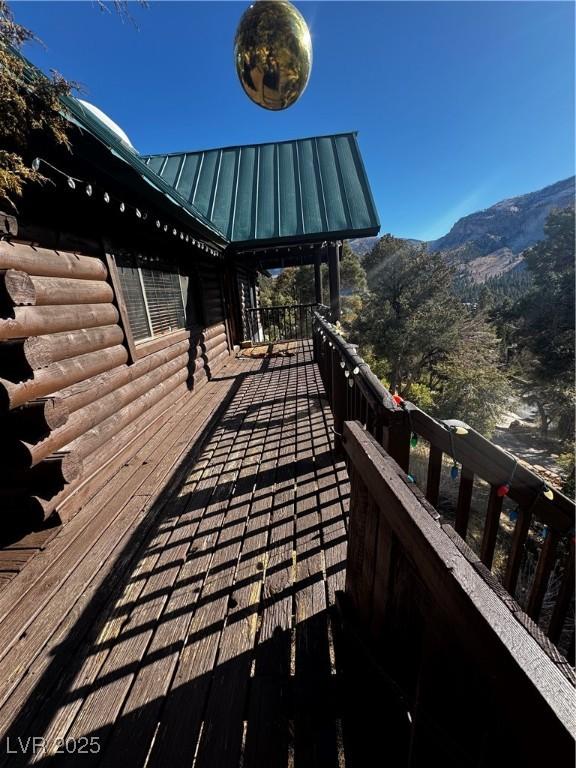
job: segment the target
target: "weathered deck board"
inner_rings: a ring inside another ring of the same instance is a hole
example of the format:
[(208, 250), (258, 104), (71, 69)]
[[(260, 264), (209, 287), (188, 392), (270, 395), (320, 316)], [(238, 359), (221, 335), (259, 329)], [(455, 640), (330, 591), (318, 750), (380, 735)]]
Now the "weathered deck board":
[(251, 680), (247, 717), (247, 727), (244, 759), (246, 768), (287, 766), (289, 753), (293, 748), (290, 705), (291, 637), (293, 618), (295, 468), (296, 419), (298, 369), (288, 369), (283, 402), (277, 409), (273, 444), (276, 449), (274, 474), (270, 477), (270, 491), (271, 495), (269, 536), (259, 621), (260, 625), (254, 657), (254, 674)]
[[(195, 407), (180, 408), (152, 439), (10, 583), (0, 597), (0, 731), (12, 737), (43, 736), (52, 752), (60, 739), (98, 738), (97, 754), (57, 756), (57, 763), (115, 766), (194, 766), (198, 768), (338, 766), (342, 758), (338, 720), (341, 712), (329, 614), (335, 591), (343, 586), (346, 542), (347, 480), (344, 467), (332, 454), (331, 418), (309, 345), (303, 344), (289, 357), (234, 361), (200, 392)], [(237, 390), (199, 451), (190, 459), (191, 444), (210, 414), (231, 389), (238, 372)], [(9, 765), (52, 763), (54, 758), (41, 751), (34, 756), (9, 755)], [(169, 480), (177, 468), (187, 468), (179, 489)], [(19, 609), (10, 611), (11, 596)], [(157, 496), (168, 482), (170, 491)]]
[[(150, 459), (172, 449), (174, 438), (180, 435), (174, 424), (170, 423), (147, 445), (148, 451), (135, 457), (130, 467), (122, 467), (130, 472), (119, 472), (120, 482), (111, 482), (83, 511), (66, 526), (54, 541), (54, 545), (32, 561), (14, 583), (14, 599), (17, 603), (17, 610), (11, 610), (10, 603), (11, 589), (0, 596), (0, 611), (5, 603), (7, 612), (0, 626), (0, 633), (6, 640), (0, 650), (0, 705), (10, 692), (13, 681), (17, 679), (21, 667), (26, 668), (53, 630), (54, 618), (65, 617), (77, 598), (81, 596), (77, 585), (87, 586), (95, 576), (102, 575), (102, 558), (122, 549), (124, 535), (128, 540), (132, 533), (132, 527), (147, 509), (149, 498), (136, 495), (142, 482), (155, 467)], [(179, 423), (183, 429), (197, 424), (198, 414), (194, 411), (185, 418), (179, 413)], [(0, 724), (3, 713), (0, 709)]]
[[(129, 504), (138, 511), (143, 512), (151, 506), (151, 498), (141, 497), (132, 501), (131, 497), (138, 489), (140, 484), (155, 467), (154, 458), (159, 459), (171, 447), (174, 437), (179, 434), (176, 425), (190, 426), (183, 418), (186, 414), (179, 410), (150, 441), (143, 449), (139, 451), (60, 533), (45, 552), (33, 559), (11, 585), (9, 591), (0, 595), (0, 613), (4, 607), (7, 616), (11, 616), (21, 634), (27, 626), (42, 609), (48, 631), (54, 630), (54, 623), (62, 619), (63, 625), (58, 644), (67, 641), (71, 635), (84, 632), (97, 615), (97, 607), (115, 585), (116, 568), (109, 573), (103, 588), (107, 568), (101, 568), (93, 582), (86, 583), (74, 568), (94, 546), (97, 537), (93, 532), (100, 534), (107, 531), (106, 522), (111, 513), (127, 515)], [(53, 672), (58, 679), (59, 672), (50, 662), (51, 649), (49, 640), (44, 653), (33, 667), (35, 674), (26, 676), (19, 685), (22, 690), (0, 708), (0, 730), (4, 730), (25, 701), (27, 705), (23, 714), (30, 718), (31, 708), (28, 698), (31, 687), (30, 683), (43, 673)], [(29, 663), (38, 649), (35, 643), (23, 643), (23, 637), (0, 623), (0, 635), (5, 639), (0, 654), (4, 653), (18, 640), (23, 649), (15, 648), (15, 657)], [(71, 573), (75, 576), (70, 582), (79, 599), (77, 605), (64, 604), (64, 608), (52, 606), (49, 598), (61, 599), (62, 585)], [(231, 383), (224, 380), (209, 392), (203, 392), (203, 396), (191, 411), (193, 419), (206, 411), (204, 406), (211, 396), (217, 400), (221, 385), (230, 390)], [(114, 547), (109, 544), (108, 559), (114, 563)], [(138, 541), (132, 540), (133, 555), (137, 551)], [(18, 607), (18, 611), (11, 611), (11, 599)], [(0, 694), (4, 691), (5, 680), (0, 682)], [(120, 553), (125, 542), (120, 541), (117, 549)], [(142, 527), (140, 539), (146, 534), (145, 526)], [(129, 559), (129, 551), (123, 554)]]
[[(338, 766), (336, 725), (333, 714), (326, 586), (324, 578), (324, 565), (314, 449), (315, 429), (309, 393), (313, 384), (311, 369), (305, 368), (299, 382), (299, 401), (303, 410), (302, 417), (297, 419), (296, 462), (296, 567), (295, 602), (296, 639), (295, 648), (295, 760), (300, 766), (315, 768)], [(313, 415), (317, 422), (317, 410)]]

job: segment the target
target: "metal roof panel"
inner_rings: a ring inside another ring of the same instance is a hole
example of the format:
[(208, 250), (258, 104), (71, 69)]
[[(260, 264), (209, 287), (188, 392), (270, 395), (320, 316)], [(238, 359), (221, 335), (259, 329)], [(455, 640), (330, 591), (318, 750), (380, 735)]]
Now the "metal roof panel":
[[(257, 194), (257, 147), (244, 147), (240, 153), (236, 188), (233, 204), (235, 213), (232, 234), (232, 240), (243, 241), (253, 239), (255, 230), (255, 218)], [(239, 199), (243, 204), (238, 205)]]

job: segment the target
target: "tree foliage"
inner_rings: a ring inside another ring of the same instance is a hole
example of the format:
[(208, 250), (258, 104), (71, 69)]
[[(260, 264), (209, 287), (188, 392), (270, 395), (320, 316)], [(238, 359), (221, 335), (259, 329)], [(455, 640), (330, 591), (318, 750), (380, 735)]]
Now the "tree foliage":
[(386, 234), (363, 261), (367, 271), (369, 295), (354, 327), (354, 334), (360, 343), (363, 355), (390, 388), (441, 418), (459, 417), (481, 431), (491, 432), (509, 394), (507, 379), (501, 368), (499, 341), (485, 314), (469, 311), (454, 293), (453, 273), (440, 254), (427, 252), (424, 246), (406, 242)]
[(40, 172), (29, 167), (31, 158), (27, 157), (27, 149), (34, 136), (41, 133), (59, 144), (68, 145), (66, 117), (62, 114), (60, 98), (63, 94), (68, 94), (73, 85), (53, 71), (51, 79), (31, 69), (17, 52), (26, 41), (35, 40), (33, 33), (16, 23), (10, 9), (5, 0), (0, 0), (0, 145), (0, 202), (16, 209), (16, 200), (22, 193), (24, 184), (29, 181), (38, 182), (46, 181)]
[[(77, 83), (67, 80), (53, 70), (49, 78), (29, 65), (19, 53), (25, 43), (32, 41), (39, 42), (34, 33), (16, 22), (11, 9), (6, 0), (0, 1), (0, 204), (17, 211), (16, 201), (23, 193), (24, 185), (28, 182), (44, 183), (48, 180), (30, 164), (33, 158), (29, 156), (29, 147), (37, 135), (69, 148), (68, 129), (69, 125), (62, 108), (61, 97), (80, 87)], [(132, 20), (126, 0), (114, 0), (110, 5), (123, 19)], [(109, 11), (108, 4), (101, 0), (97, 0), (96, 5), (100, 10)], [(145, 6), (146, 2), (139, 2)]]
[(416, 246), (386, 235), (379, 242), (365, 260), (368, 278), (369, 294), (355, 327), (356, 334), (370, 344), (374, 354), (388, 361), (390, 388), (404, 395), (408, 394), (411, 383), (419, 380), (425, 370), (444, 357), (455, 344), (457, 323), (462, 307), (451, 291), (451, 272), (439, 254), (428, 254), (423, 246)]
[(551, 212), (545, 226), (545, 239), (527, 251), (525, 257), (527, 267), (534, 279), (532, 290), (519, 302), (518, 311), (522, 321), (517, 334), (518, 343), (532, 351), (537, 361), (536, 375), (545, 379), (574, 372), (574, 330), (575, 288), (574, 245), (575, 229), (573, 208)]
[(526, 266), (533, 278), (531, 290), (510, 308), (509, 316), (515, 325), (514, 339), (518, 349), (515, 363), (517, 376), (525, 397), (536, 404), (540, 413), (542, 432), (546, 436), (550, 424), (554, 423), (561, 438), (571, 438), (574, 432), (575, 389), (574, 385), (575, 345), (574, 319), (575, 315), (575, 296), (574, 239), (575, 235), (574, 208), (552, 211), (545, 226), (545, 238), (526, 252)]
[[(285, 268), (277, 277), (260, 276), (260, 300), (262, 306), (276, 306), (315, 303), (315, 287), (314, 268), (312, 265)], [(366, 275), (358, 256), (350, 249), (348, 243), (344, 243), (340, 265), (342, 324), (349, 324), (354, 320), (362, 304), (362, 298), (367, 290)], [(321, 273), (324, 303), (329, 304), (329, 278), (327, 265), (322, 264)]]
[(484, 315), (465, 313), (459, 326), (456, 346), (434, 367), (433, 374), (437, 379), (434, 401), (431, 412), (441, 418), (453, 418), (455, 413), (478, 430), (489, 433), (493, 430), (507, 404), (510, 394), (509, 381), (503, 369), (498, 338)]

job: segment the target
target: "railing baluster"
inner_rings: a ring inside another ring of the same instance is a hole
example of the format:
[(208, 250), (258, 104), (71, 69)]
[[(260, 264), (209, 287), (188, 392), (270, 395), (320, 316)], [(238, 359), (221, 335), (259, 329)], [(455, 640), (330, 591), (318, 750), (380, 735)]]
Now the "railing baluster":
[(528, 535), (532, 516), (528, 511), (519, 509), (512, 539), (511, 550), (507, 561), (506, 568), (503, 580), (503, 585), (510, 594), (514, 595), (516, 590), (516, 586), (524, 552), (525, 545)]
[(383, 445), (383, 428), (382, 423), (381, 414), (370, 405), (369, 412), (369, 418), (370, 422), (369, 431), (370, 433), (380, 445)]
[(374, 412), (369, 403), (365, 398), (365, 422), (367, 431), (374, 436), (375, 436), (376, 421)]
[(349, 386), (350, 377), (345, 377), (345, 382), (347, 393), (347, 407), (346, 420), (352, 420), (354, 417), (354, 398), (355, 394), (354, 392), (354, 388)]
[(474, 474), (467, 466), (461, 466), (459, 490), (455, 521), (455, 531), (464, 539), (466, 538), (474, 483)]
[(431, 504), (436, 507), (438, 504), (442, 465), (443, 452), (434, 445), (430, 445), (427, 478), (426, 497)]
[(560, 589), (558, 594), (548, 629), (548, 635), (551, 641), (556, 643), (559, 639), (564, 625), (574, 590), (575, 564), (575, 549), (574, 540), (572, 539), (569, 545), (569, 553), (568, 558), (562, 578)]
[[(361, 394), (360, 390), (358, 386), (353, 386), (353, 390), (355, 394), (355, 419), (362, 423), (361, 414)], [(353, 374), (351, 374), (352, 381), (354, 381)]]
[(498, 495), (498, 490), (496, 486), (491, 486), (489, 499), (481, 548), (480, 558), (483, 564), (490, 568), (492, 565), (503, 501), (503, 497)]
[(537, 622), (540, 615), (543, 601), (547, 588), (550, 575), (554, 565), (556, 552), (558, 541), (558, 535), (556, 531), (549, 528), (540, 554), (533, 583), (530, 592), (526, 611), (531, 618)]
[(356, 420), (356, 387), (350, 387), (348, 383), (351, 379), (350, 375), (347, 380), (348, 385), (350, 390), (350, 410), (349, 419)]
[(361, 403), (360, 416), (360, 420), (363, 425), (367, 426), (368, 417), (367, 416), (367, 402), (365, 396), (361, 393)]

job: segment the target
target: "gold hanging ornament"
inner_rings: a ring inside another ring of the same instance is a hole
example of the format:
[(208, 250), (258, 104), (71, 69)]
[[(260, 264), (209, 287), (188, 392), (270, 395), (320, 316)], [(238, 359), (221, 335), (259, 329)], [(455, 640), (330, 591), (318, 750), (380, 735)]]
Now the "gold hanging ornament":
[(257, 0), (243, 14), (236, 33), (234, 50), (237, 73), (244, 91), (250, 99), (263, 108), (271, 110), (283, 110), (294, 104), (305, 90), (309, 78), (312, 62), (312, 47), (309, 29), (301, 13), (288, 0)]

